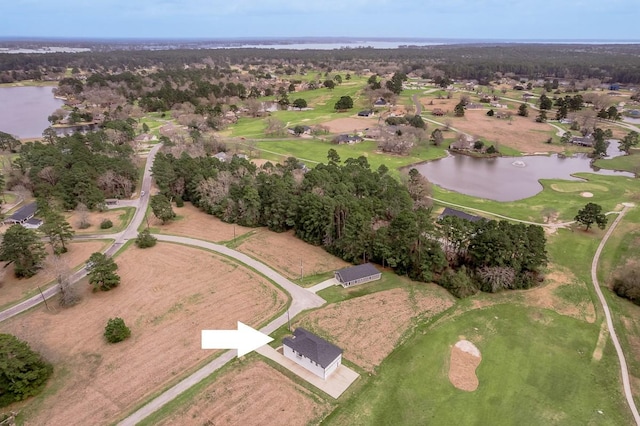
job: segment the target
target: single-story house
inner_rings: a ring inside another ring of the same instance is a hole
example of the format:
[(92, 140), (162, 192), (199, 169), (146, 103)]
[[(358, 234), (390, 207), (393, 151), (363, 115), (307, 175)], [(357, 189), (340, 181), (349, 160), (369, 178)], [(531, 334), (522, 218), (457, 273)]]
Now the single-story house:
[(333, 139), (333, 142), (339, 144), (351, 144), (358, 143), (363, 141), (363, 138), (357, 135), (340, 134)]
[(335, 271), (335, 278), (344, 288), (381, 279), (381, 272), (376, 269), (371, 263), (366, 263), (364, 264), (350, 267)]
[(22, 207), (14, 213), (8, 218), (7, 217), (4, 221), (5, 224), (24, 224), (34, 217), (37, 210), (37, 202), (32, 202)]
[(358, 114), (359, 117), (370, 117), (375, 115), (375, 114), (373, 110), (362, 110), (364, 111), (359, 111)]
[(438, 108), (434, 108), (436, 109), (433, 109), (432, 114), (436, 116), (444, 116), (445, 114), (445, 113), (442, 109)]
[(482, 217), (476, 216), (454, 209), (447, 207), (446, 206), (442, 213), (438, 216), (438, 220), (442, 219), (449, 216), (453, 216), (473, 222), (479, 221), (483, 219)]
[(222, 162), (225, 162), (229, 160), (230, 160), (231, 157), (226, 153), (224, 152), (220, 152), (216, 154), (213, 156)]
[[(312, 128), (309, 126), (301, 126), (302, 128), (302, 133), (300, 134), (309, 135), (310, 135), (312, 131)], [(296, 134), (295, 129), (296, 131), (295, 127), (293, 127), (287, 129), (288, 133), (294, 135)]]
[(484, 108), (484, 105), (476, 103), (469, 103), (465, 105), (465, 109), (480, 109)]
[(576, 136), (572, 137), (570, 141), (572, 144), (587, 147), (591, 147), (594, 145), (594, 141), (592, 136), (588, 135), (589, 136), (582, 137)]
[(285, 357), (292, 360), (306, 369), (325, 380), (341, 365), (342, 356), (343, 350), (303, 328), (299, 327), (294, 332), (292, 337), (285, 337), (283, 340), (283, 353)]
[(385, 99), (381, 98), (380, 98), (374, 102), (374, 107), (384, 107), (388, 105), (387, 101)]

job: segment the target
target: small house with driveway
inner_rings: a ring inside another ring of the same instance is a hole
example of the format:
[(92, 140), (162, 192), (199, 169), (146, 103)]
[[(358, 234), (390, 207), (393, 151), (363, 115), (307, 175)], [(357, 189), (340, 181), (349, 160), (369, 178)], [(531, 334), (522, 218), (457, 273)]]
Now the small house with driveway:
[(387, 102), (384, 98), (380, 98), (376, 100), (373, 105), (375, 106), (373, 107), (385, 107), (389, 104)]
[(285, 357), (290, 359), (321, 378), (326, 380), (341, 364), (343, 350), (303, 328), (299, 327), (294, 332), (292, 337), (285, 337), (283, 340), (283, 353)]
[(372, 110), (361, 110), (363, 111), (359, 111), (357, 115), (360, 117), (371, 117), (375, 115), (374, 111)]
[(32, 202), (22, 207), (14, 213), (8, 218), (4, 220), (4, 224), (20, 224), (26, 228), (32, 229), (36, 229), (40, 227), (43, 223), (41, 220), (34, 217), (37, 211), (37, 202)]
[(335, 272), (335, 278), (344, 288), (369, 282), (381, 279), (381, 272), (370, 263), (359, 265), (342, 269)]
[(363, 138), (357, 135), (340, 134), (333, 139), (333, 142), (337, 144), (353, 144), (358, 143), (363, 141)]

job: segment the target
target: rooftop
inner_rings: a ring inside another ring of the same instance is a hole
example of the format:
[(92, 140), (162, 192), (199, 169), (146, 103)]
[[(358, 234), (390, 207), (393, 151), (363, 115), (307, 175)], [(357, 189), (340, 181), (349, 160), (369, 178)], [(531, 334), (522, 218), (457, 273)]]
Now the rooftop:
[(381, 273), (370, 263), (366, 263), (359, 265), (355, 266), (346, 268), (336, 271), (336, 273), (339, 277), (342, 282), (347, 282), (370, 276)]
[(329, 366), (343, 351), (339, 348), (318, 336), (310, 332), (303, 328), (299, 327), (294, 332), (294, 337), (285, 337), (282, 344), (291, 348), (302, 355), (317, 363), (323, 368)]
[(33, 202), (22, 207), (17, 211), (11, 215), (8, 219), (13, 221), (20, 222), (24, 220), (33, 216), (37, 210), (37, 203)]
[(483, 219), (481, 217), (472, 215), (452, 208), (446, 207), (443, 212), (439, 215), (439, 219), (449, 216), (453, 216), (473, 222), (476, 222)]

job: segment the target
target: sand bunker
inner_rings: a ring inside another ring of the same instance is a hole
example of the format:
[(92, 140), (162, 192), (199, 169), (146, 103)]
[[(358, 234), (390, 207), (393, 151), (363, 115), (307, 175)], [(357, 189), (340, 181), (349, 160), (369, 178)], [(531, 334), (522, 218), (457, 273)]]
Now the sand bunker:
[(580, 194), (582, 197), (589, 198), (593, 197), (593, 193), (589, 192), (581, 192)]
[(472, 343), (466, 340), (460, 340), (454, 346), (451, 351), (449, 371), (449, 381), (457, 388), (466, 391), (475, 391), (479, 384), (475, 371), (481, 361), (481, 354), (477, 347)]

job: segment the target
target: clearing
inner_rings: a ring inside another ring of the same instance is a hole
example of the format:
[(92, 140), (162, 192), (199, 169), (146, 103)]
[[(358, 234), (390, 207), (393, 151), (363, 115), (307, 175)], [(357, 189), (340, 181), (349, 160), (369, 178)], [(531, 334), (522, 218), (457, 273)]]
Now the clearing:
[(310, 391), (295, 383), (278, 371), (261, 361), (254, 360), (224, 373), (195, 397), (188, 406), (177, 410), (156, 425), (196, 424), (201, 425), (298, 425), (302, 426), (316, 423), (329, 411), (329, 405), (313, 395)]
[(322, 125), (327, 126), (331, 133), (352, 133), (356, 131), (363, 130), (367, 128), (375, 126), (378, 122), (378, 116), (370, 118), (358, 118), (354, 117), (342, 118), (335, 119), (327, 122), (321, 123)]
[[(110, 233), (118, 231), (127, 224), (126, 223), (130, 216), (126, 208), (105, 210), (104, 212), (92, 211), (87, 211), (87, 220), (90, 224), (89, 228), (80, 229), (79, 225), (80, 219), (80, 215), (76, 210), (65, 215), (67, 221), (72, 227), (74, 231), (78, 234)], [(101, 222), (106, 219), (111, 220), (113, 224), (113, 227), (108, 229), (100, 229)]]
[(532, 117), (522, 117), (515, 115), (512, 120), (489, 117), (484, 110), (472, 110), (466, 112), (464, 117), (452, 119), (452, 126), (469, 134), (478, 136), (490, 144), (497, 143), (517, 150), (526, 154), (532, 154), (538, 152), (563, 152), (566, 147), (545, 143), (555, 131), (545, 123), (536, 123)]
[[(200, 350), (201, 329), (235, 329), (238, 320), (254, 327), (262, 325), (285, 306), (287, 297), (263, 277), (226, 259), (217, 257), (206, 251), (174, 244), (159, 243), (155, 247), (145, 250), (132, 247), (116, 258), (122, 279), (121, 286), (111, 291), (92, 293), (85, 279), (78, 284), (83, 301), (75, 307), (50, 313), (42, 306), (0, 324), (0, 332), (13, 334), (26, 341), (54, 365), (54, 375), (44, 394), (32, 400), (21, 410), (27, 424), (63, 424), (67, 425), (108, 424), (131, 409), (148, 395), (161, 389), (202, 363), (216, 352)], [(131, 338), (119, 344), (111, 345), (104, 340), (103, 333), (107, 320), (114, 317), (122, 317), (131, 329)]]
[[(32, 296), (38, 292), (38, 286), (43, 287), (54, 280), (55, 274), (55, 270), (52, 262), (53, 258), (50, 247), (47, 245), (48, 256), (45, 262), (44, 268), (39, 271), (35, 276), (27, 279), (17, 279), (14, 274), (14, 265), (12, 264), (2, 270), (3, 277), (0, 283), (0, 306), (5, 306), (13, 302)], [(104, 241), (92, 241), (72, 242), (67, 244), (68, 252), (60, 256), (60, 260), (72, 269), (86, 261), (92, 253), (102, 251), (109, 242)]]
[(236, 249), (255, 258), (270, 266), (290, 279), (300, 279), (301, 267), (304, 277), (313, 276), (343, 268), (350, 265), (342, 260), (330, 254), (318, 246), (314, 246), (296, 238), (292, 231), (277, 233), (261, 228), (242, 242)]
[(399, 288), (383, 291), (333, 304), (312, 312), (296, 322), (296, 326), (301, 326), (317, 332), (322, 336), (330, 336), (330, 341), (344, 350), (344, 357), (368, 371), (373, 371), (396, 346), (411, 324), (413, 318), (420, 315), (433, 316), (453, 306), (453, 301), (442, 289), (432, 285), (421, 283), (422, 288)]
[(236, 238), (253, 230), (252, 228), (226, 223), (217, 218), (202, 211), (190, 203), (185, 203), (183, 207), (179, 208), (174, 206), (174, 211), (179, 218), (169, 223), (162, 225), (160, 220), (155, 217), (150, 211), (148, 215), (149, 222), (154, 232), (183, 236), (214, 242), (231, 241), (234, 237), (234, 229)]

